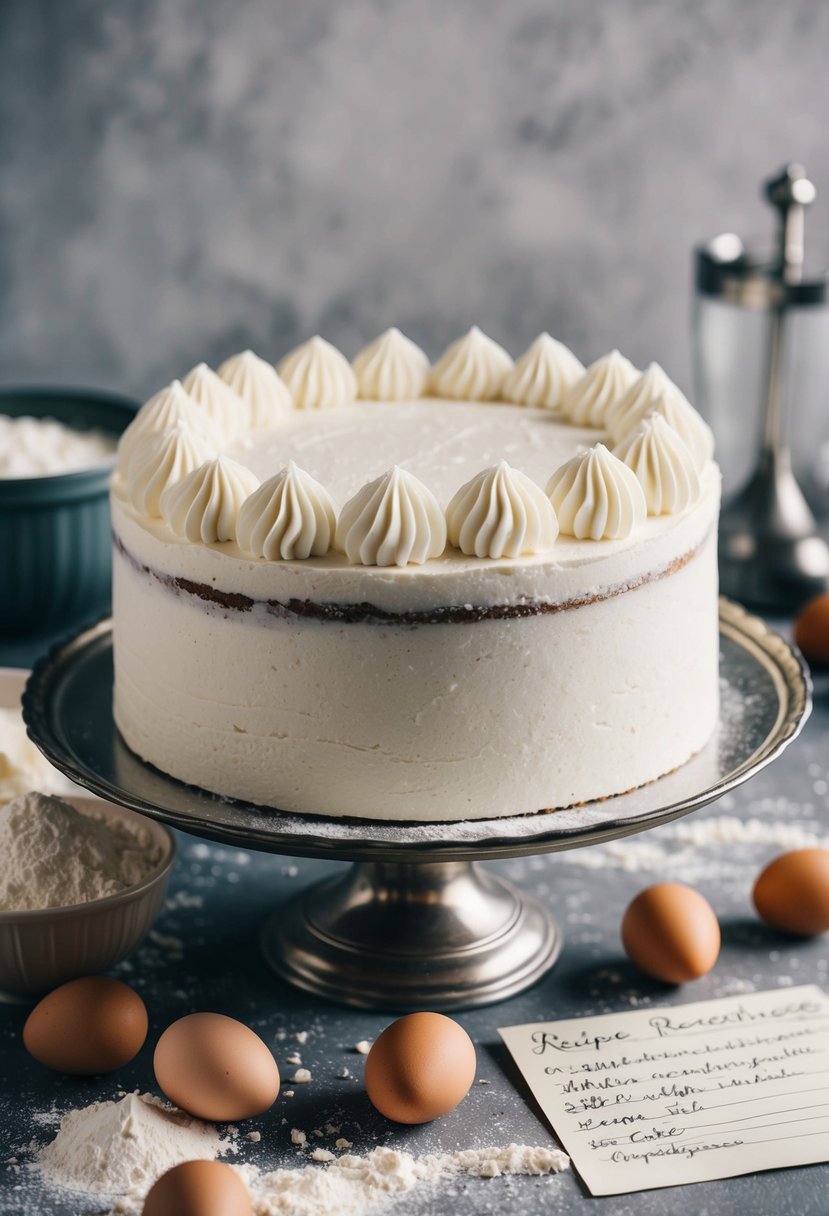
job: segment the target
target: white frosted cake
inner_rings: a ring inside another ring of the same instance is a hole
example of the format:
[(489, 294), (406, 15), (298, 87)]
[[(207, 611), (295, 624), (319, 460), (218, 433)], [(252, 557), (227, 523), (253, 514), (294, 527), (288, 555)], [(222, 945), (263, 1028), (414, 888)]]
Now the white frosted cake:
[(432, 365), (413, 342), (391, 329), (350, 362), (316, 337), (273, 366), (246, 350), (213, 372), (202, 364), (149, 400), (123, 437), (113, 486), (115, 717), (124, 740), (140, 757), (176, 778), (220, 794), (293, 812), (392, 820), (443, 821), (545, 811), (624, 793), (676, 769), (707, 743), (718, 718), (718, 636), (716, 531), (721, 483), (707, 426), (657, 364), (640, 373), (616, 350), (585, 369), (571, 352), (544, 333), (518, 361), (475, 328)]

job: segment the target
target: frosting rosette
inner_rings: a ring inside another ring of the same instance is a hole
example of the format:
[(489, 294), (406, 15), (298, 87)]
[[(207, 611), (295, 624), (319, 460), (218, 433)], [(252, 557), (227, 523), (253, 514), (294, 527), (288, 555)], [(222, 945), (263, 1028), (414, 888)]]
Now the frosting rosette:
[(501, 399), (506, 376), (513, 369), (513, 361), (506, 351), (474, 325), (467, 334), (450, 345), (432, 369), (431, 380), (431, 390), (437, 396), (455, 400), (487, 401)]
[(432, 492), (413, 474), (396, 465), (391, 470), (361, 488), (342, 508), (337, 525), (335, 545), (353, 563), (368, 566), (404, 566), (408, 564), (421, 564), (442, 554), (446, 545), (447, 532), (444, 514)]
[(247, 349), (230, 357), (221, 364), (218, 370), (219, 378), (244, 401), (247, 407), (247, 426), (253, 429), (267, 429), (276, 424), (280, 416), (294, 407), (291, 394), (273, 366)]
[(234, 540), (238, 514), (242, 504), (259, 484), (257, 477), (246, 467), (226, 457), (220, 457), (203, 463), (179, 481), (167, 487), (161, 496), (160, 505), (161, 513), (176, 534), (192, 543), (212, 544)]
[(482, 471), (459, 489), (452, 499), (446, 511), (449, 542), (468, 556), (496, 558), (538, 554), (551, 548), (558, 534), (558, 524), (552, 502), (529, 477), (502, 460), (498, 465)]
[(202, 434), (188, 427), (178, 425), (159, 433), (147, 436), (138, 443), (129, 461), (127, 472), (127, 494), (135, 510), (153, 519), (161, 516), (160, 501), (164, 490), (170, 485), (182, 479), (204, 462), (216, 456), (215, 448)]
[(368, 400), (394, 401), (411, 400), (422, 396), (428, 383), (430, 367), (428, 358), (420, 348), (393, 326), (358, 353), (351, 365), (356, 376), (359, 397)]
[(212, 442), (216, 439), (215, 431), (208, 415), (187, 393), (179, 380), (174, 380), (148, 400), (141, 408), (121, 436), (118, 445), (118, 468), (120, 473), (125, 473), (131, 457), (141, 440), (152, 434), (157, 434), (179, 425), (193, 429)]
[(509, 402), (534, 408), (559, 411), (566, 394), (584, 374), (585, 368), (575, 355), (562, 343), (543, 331), (515, 363), (514, 367), (508, 372), (503, 385), (503, 397)]
[(681, 394), (672, 393), (657, 397), (653, 403), (643, 408), (639, 418), (629, 420), (631, 427), (635, 427), (647, 414), (659, 414), (680, 436), (691, 453), (698, 472), (702, 472), (705, 465), (713, 456), (714, 442), (711, 430), (698, 413)]
[(561, 404), (561, 410), (574, 424), (596, 428), (606, 428), (608, 416), (612, 408), (626, 392), (639, 374), (633, 363), (615, 349), (591, 363), (581, 377), (569, 388)]
[(643, 489), (633, 471), (599, 442), (584, 453), (574, 457), (559, 468), (552, 476), (547, 487), (547, 493), (555, 510), (561, 532), (579, 539), (614, 540), (626, 537), (647, 517), (647, 507)]
[(240, 397), (203, 361), (190, 370), (182, 381), (184, 389), (206, 412), (218, 434), (225, 438), (232, 437), (246, 426), (246, 411)]
[(357, 394), (357, 381), (351, 366), (339, 350), (320, 336), (316, 335), (292, 351), (279, 362), (276, 370), (290, 392), (295, 406), (301, 409), (323, 409), (332, 408), (353, 402)]
[(650, 413), (614, 450), (614, 454), (634, 472), (644, 491), (649, 515), (678, 514), (698, 500), (701, 491), (700, 480), (693, 456), (683, 439), (660, 413)]
[(658, 363), (652, 361), (616, 403), (609, 409), (605, 424), (612, 437), (618, 441), (634, 427), (655, 404), (661, 396), (674, 396), (690, 408), (690, 404), (677, 386)]
[(270, 561), (304, 559), (313, 556), (324, 556), (330, 549), (335, 535), (336, 513), (332, 498), (321, 484), (291, 461), (283, 470), (260, 485), (241, 506), (236, 527), (236, 538), (243, 551)]

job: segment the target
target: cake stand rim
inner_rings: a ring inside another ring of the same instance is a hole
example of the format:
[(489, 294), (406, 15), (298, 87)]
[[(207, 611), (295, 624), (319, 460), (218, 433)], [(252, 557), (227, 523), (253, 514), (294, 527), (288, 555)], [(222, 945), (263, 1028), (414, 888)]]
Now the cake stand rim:
[[(762, 620), (732, 600), (719, 597), (719, 633), (730, 638), (771, 676), (777, 695), (777, 719), (760, 745), (716, 783), (662, 807), (564, 829), (555, 829), (556, 811), (497, 818), (498, 826), (508, 833), (510, 824), (538, 820), (539, 833), (495, 836), (451, 838), (453, 822), (422, 824), (390, 821), (342, 819), (328, 816), (295, 814), (219, 797), (166, 776), (132, 754), (136, 764), (182, 791), (192, 791), (194, 798), (209, 798), (218, 809), (224, 804), (258, 819), (263, 826), (256, 827), (188, 814), (149, 801), (139, 793), (113, 783), (69, 754), (49, 726), (46, 695), (84, 653), (111, 638), (112, 621), (109, 615), (56, 643), (34, 664), (22, 698), (23, 718), (30, 738), (56, 768), (93, 793), (194, 835), (244, 848), (281, 854), (348, 861), (419, 862), (492, 860), (565, 850), (620, 838), (678, 819), (725, 795), (766, 767), (799, 735), (812, 710), (812, 683), (809, 668), (799, 650)], [(266, 828), (268, 815), (279, 816), (296, 826), (290, 833)], [(608, 810), (639, 791), (603, 799)], [(333, 827), (348, 828), (349, 838), (339, 838), (329, 831)], [(470, 823), (492, 826), (494, 820), (461, 821), (468, 830)], [(383, 828), (384, 839), (372, 839), (372, 828)], [(443, 831), (440, 840), (426, 834), (437, 826)], [(644, 788), (658, 787), (662, 778)], [(330, 834), (318, 833), (323, 824)]]

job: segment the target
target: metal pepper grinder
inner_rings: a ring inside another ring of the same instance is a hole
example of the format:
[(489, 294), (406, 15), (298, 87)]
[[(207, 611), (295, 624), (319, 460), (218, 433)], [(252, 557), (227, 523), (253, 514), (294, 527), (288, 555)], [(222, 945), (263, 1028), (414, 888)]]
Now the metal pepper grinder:
[[(790, 443), (790, 424), (799, 425), (797, 402), (792, 400), (792, 328), (800, 311), (827, 304), (826, 274), (811, 282), (804, 276), (804, 220), (806, 208), (816, 199), (816, 189), (800, 165), (790, 165), (764, 185), (764, 196), (776, 211), (778, 221), (776, 245), (769, 254), (752, 254), (737, 236), (724, 234), (697, 251), (696, 364), (698, 399), (718, 438), (724, 431), (726, 461), (731, 447), (737, 460), (754, 449), (757, 464), (739, 489), (724, 502), (719, 531), (720, 580), (724, 594), (769, 611), (789, 612), (829, 586), (829, 548), (819, 534), (817, 522), (793, 471)], [(738, 330), (732, 313), (735, 308), (752, 313), (748, 329)], [(700, 304), (714, 301), (727, 312), (719, 316), (700, 316)], [(731, 401), (722, 390), (730, 370), (732, 377)], [(756, 406), (746, 399), (746, 393), (756, 393)], [(720, 419), (712, 406), (719, 394)], [(829, 383), (824, 388), (829, 404)]]

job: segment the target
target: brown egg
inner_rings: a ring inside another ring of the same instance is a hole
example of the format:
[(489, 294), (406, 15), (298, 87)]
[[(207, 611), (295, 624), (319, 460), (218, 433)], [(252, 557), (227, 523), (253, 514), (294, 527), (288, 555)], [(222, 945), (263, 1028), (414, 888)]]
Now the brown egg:
[(819, 665), (829, 665), (829, 594), (822, 594), (812, 599), (798, 612), (794, 624), (794, 639), (796, 644), (810, 662)]
[(829, 931), (829, 850), (815, 847), (795, 850), (782, 854), (768, 864), (758, 877), (753, 888), (753, 901), (760, 918), (774, 928), (798, 935), (809, 936)]
[(374, 1043), (366, 1060), (365, 1085), (369, 1098), (378, 1111), (395, 1122), (407, 1124), (423, 1123), (448, 1113), (465, 1097), (474, 1079), (476, 1067), (475, 1049), (466, 1031), (455, 1021), (439, 1013), (421, 1012), (402, 1017), (387, 1027)]
[(193, 1160), (178, 1165), (169, 1170), (158, 1179), (147, 1194), (141, 1216), (252, 1216), (252, 1206), (249, 1191), (240, 1177), (230, 1166), (211, 1160)]
[(76, 979), (63, 984), (44, 997), (29, 1014), (23, 1029), (23, 1044), (34, 1058), (48, 1067), (63, 1073), (86, 1075), (107, 1073), (122, 1067), (135, 1057), (146, 1039), (148, 1024), (147, 1009), (140, 997), (128, 986), (111, 978), (95, 976)]
[(154, 1056), (155, 1077), (160, 1087), (173, 1103), (192, 1115), (208, 1120), (224, 1122), (240, 1120), (262, 1113), (272, 1105), (279, 1093), (280, 1079), (277, 1064), (265, 1043), (246, 1025), (229, 1017), (214, 1013), (194, 1013), (181, 1018), (166, 1029), (158, 1041)]
[(639, 892), (624, 913), (621, 928), (622, 943), (627, 954), (633, 963), (651, 977), (673, 984), (682, 983), (701, 977), (713, 967), (718, 957), (721, 941), (720, 927), (712, 908), (702, 895), (686, 885), (677, 883), (659, 883)]

